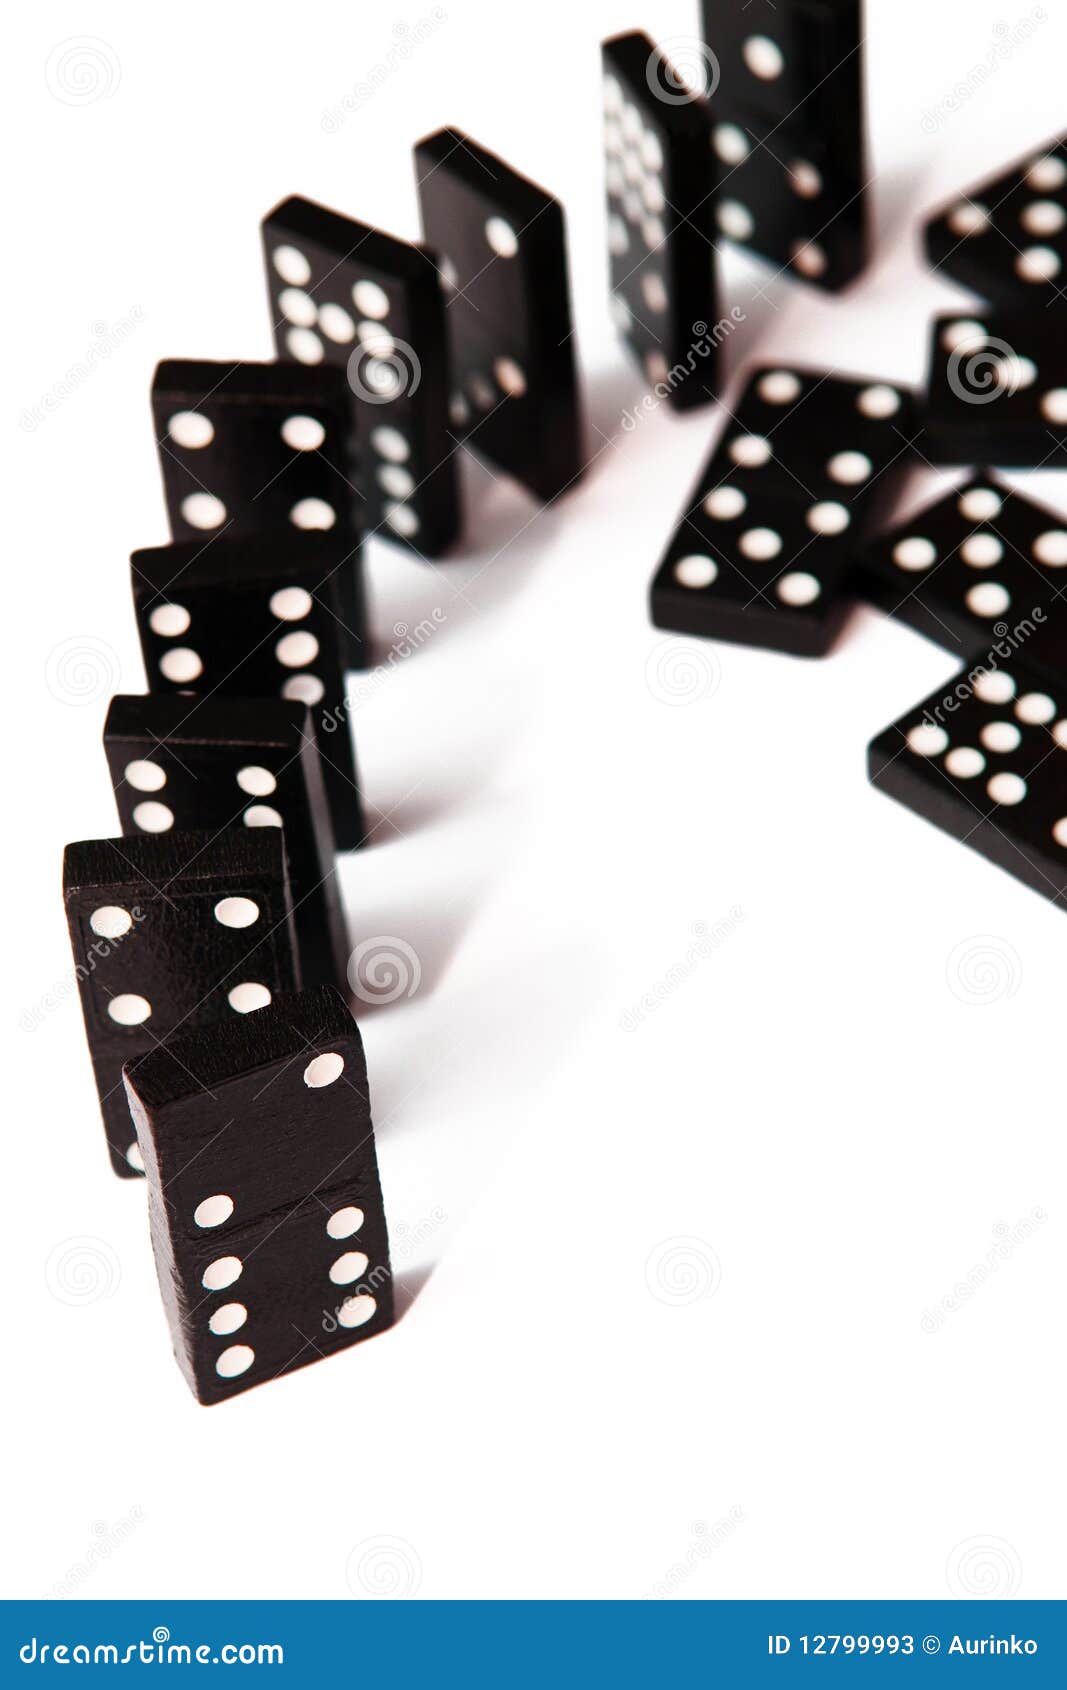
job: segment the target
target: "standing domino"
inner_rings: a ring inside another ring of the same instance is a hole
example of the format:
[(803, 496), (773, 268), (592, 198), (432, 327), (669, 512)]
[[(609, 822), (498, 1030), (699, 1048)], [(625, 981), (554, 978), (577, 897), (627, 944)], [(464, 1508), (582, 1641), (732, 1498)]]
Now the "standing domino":
[(618, 327), (650, 382), (666, 386), (668, 403), (679, 410), (709, 402), (715, 398), (717, 344), (713, 333), (718, 314), (711, 212), (714, 174), (705, 102), (680, 94), (680, 79), (648, 37), (636, 32), (606, 40), (602, 48), (609, 261), (613, 309)]
[(278, 999), (242, 1025), (176, 1039), (126, 1067), (126, 1084), (148, 1181), (150, 1224), (158, 1275), (177, 1360), (198, 1401), (210, 1405), (381, 1332), (393, 1321), (393, 1295), (385, 1217), (376, 1162), (366, 1069), (359, 1031), (336, 992), (321, 990)]
[(710, 60), (713, 149), (723, 168), (715, 214), (720, 233), (805, 281), (834, 292), (848, 285), (865, 268), (869, 246), (868, 180), (863, 87), (863, 10), (859, 0), (705, 0), (702, 17)]
[(703, 35), (713, 57), (712, 88), (729, 112), (739, 107), (760, 111), (771, 127), (791, 123), (822, 139), (838, 154), (841, 168), (857, 173), (862, 156), (863, 116), (863, 0), (747, 0), (742, 6), (735, 0), (702, 0)]
[(559, 202), (459, 131), (444, 128), (420, 142), (414, 150), (425, 242), (441, 257), (454, 388), (450, 414), (455, 430), (480, 453), (546, 503), (567, 490), (582, 473), (581, 426), (569, 292), (564, 215)]
[(263, 243), (278, 357), (312, 365), (324, 362), (345, 368), (355, 398), (356, 452), (368, 526), (409, 545), (419, 554), (435, 557), (447, 550), (459, 531), (459, 489), (455, 445), (448, 428), (448, 363), (444, 306), (436, 259), (431, 253), (299, 197), (290, 197), (274, 208), (262, 222)]
[[(362, 584), (358, 568), (363, 502), (356, 483), (353, 400), (344, 372), (331, 366), (314, 369), (294, 364), (165, 360), (157, 367), (152, 384), (152, 407), (171, 537), (178, 542), (265, 532), (333, 531), (349, 544), (353, 565), (341, 574), (344, 624), (358, 630), (362, 609)], [(348, 661), (357, 666), (362, 655), (354, 645)]]
[[(278, 696), (311, 707), (320, 726), (318, 738), (335, 842), (341, 850), (359, 845), (364, 834), (353, 751), (345, 704), (345, 655), (366, 650), (365, 625), (346, 626), (343, 584), (351, 577), (353, 562), (347, 537), (332, 534), (278, 534), (274, 532), (141, 550), (131, 557), (131, 576), (138, 627), (149, 685), (153, 691), (194, 689), (207, 695)], [(340, 722), (340, 731), (327, 734), (320, 727), (323, 722)]]
[(63, 873), (64, 899), (87, 1036), (113, 1169), (123, 1178), (144, 1172), (122, 1084), (122, 1064), (151, 1050), (169, 1033), (238, 1018), (299, 984), (289, 886), (282, 837), (273, 831), (238, 834), (180, 833), (75, 843), (66, 848)]
[(206, 699), (179, 695), (121, 696), (112, 699), (105, 724), (104, 743), (123, 834), (133, 836), (190, 828), (209, 830), (283, 828), (291, 883), (302, 984), (344, 986), (349, 945), (336, 877), (333, 840), (317, 742), (306, 706), (284, 700), (217, 695)]

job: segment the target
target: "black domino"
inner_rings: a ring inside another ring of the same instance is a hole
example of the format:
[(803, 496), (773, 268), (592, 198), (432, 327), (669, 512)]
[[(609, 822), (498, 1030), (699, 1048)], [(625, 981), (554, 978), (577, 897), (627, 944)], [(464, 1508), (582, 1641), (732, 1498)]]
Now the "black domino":
[(841, 155), (842, 167), (857, 171), (857, 138), (863, 138), (863, 8), (861, 0), (749, 0), (742, 6), (734, 0), (702, 0), (703, 34), (714, 60), (711, 97), (728, 110), (739, 108), (759, 111), (774, 124), (796, 123), (819, 135)]
[(755, 369), (731, 413), (709, 472), (709, 485), (727, 478), (754, 495), (773, 490), (808, 503), (827, 499), (844, 503), (852, 516), (862, 512), (867, 519), (892, 500), (901, 474), (912, 463), (920, 433), (912, 392), (898, 384), (801, 366), (765, 366)]
[(722, 170), (715, 216), (721, 234), (798, 278), (831, 292), (845, 288), (862, 272), (869, 255), (869, 202), (864, 90), (863, 15), (861, 0), (745, 0), (703, 0), (702, 17), (708, 52), (712, 144)]
[(1067, 890), (1067, 684), (1048, 689), (1015, 663), (991, 667), (983, 657), (874, 739), (868, 751), (869, 778), (888, 794), (1062, 907)]
[(798, 655), (819, 656), (829, 651), (849, 606), (854, 556), (872, 522), (893, 496), (912, 455), (917, 428), (911, 394), (896, 385), (809, 369), (767, 366), (753, 372), (671, 536), (650, 590), (653, 624), (670, 630), (769, 647)]
[[(706, 490), (702, 485), (673, 533), (651, 587), (651, 615), (654, 625), (668, 630), (769, 648), (803, 656), (822, 656), (830, 649), (846, 615), (853, 546), (848, 531), (832, 531), (845, 507), (815, 504), (807, 511), (795, 500), (771, 493), (754, 504), (730, 481)], [(830, 530), (820, 533), (814, 525), (828, 521)]]
[(936, 317), (931, 331), (925, 449), (932, 462), (971, 465), (979, 462), (1007, 468), (1055, 468), (1067, 463), (1067, 302), (1027, 311), (958, 313)]
[(664, 386), (667, 403), (681, 410), (714, 400), (717, 391), (718, 311), (712, 217), (715, 164), (708, 143), (708, 117), (702, 101), (678, 97), (679, 78), (647, 35), (635, 32), (609, 39), (602, 46), (605, 168), (612, 309), (619, 331), (650, 382)]
[(206, 830), (284, 828), (303, 986), (344, 985), (347, 976), (348, 940), (337, 880), (332, 833), (317, 740), (307, 706), (281, 699), (163, 695), (121, 696), (112, 699), (105, 724), (104, 742), (122, 833), (133, 836), (194, 828)]
[(783, 271), (832, 293), (852, 284), (868, 262), (866, 185), (839, 168), (839, 161), (818, 133), (808, 132), (794, 124), (771, 125), (758, 113), (713, 101), (712, 143), (721, 171), (715, 205), (715, 226), (719, 234)]
[[(361, 615), (358, 540), (365, 510), (357, 481), (353, 398), (344, 372), (331, 365), (312, 369), (299, 364), (165, 360), (157, 366), (152, 385), (152, 407), (163, 485), (172, 539), (182, 541), (256, 533), (335, 532), (348, 540), (355, 566), (342, 579), (344, 621), (355, 628)], [(361, 653), (354, 647), (348, 661), (358, 665)]]
[(237, 1020), (300, 984), (283, 839), (276, 830), (218, 834), (180, 833), (74, 843), (66, 848), (63, 872), (64, 899), (86, 1031), (112, 1165), (118, 1175), (134, 1178), (144, 1172), (122, 1084), (122, 1064), (151, 1050), (173, 1032)]
[(1047, 306), (1062, 295), (1067, 274), (1067, 137), (1059, 137), (1012, 166), (954, 197), (925, 223), (924, 242), (928, 262), (950, 280), (972, 290), (995, 306)]
[(453, 386), (451, 418), (455, 435), (546, 503), (575, 484), (583, 469), (582, 434), (570, 300), (564, 214), (559, 202), (464, 134), (444, 128), (417, 144), (415, 158), (423, 231), (427, 246), (438, 255), (445, 287)]
[[(131, 557), (131, 575), (138, 626), (150, 689), (158, 691), (195, 690), (208, 695), (279, 696), (309, 706), (317, 723), (335, 842), (341, 850), (361, 844), (364, 830), (352, 743), (345, 704), (345, 666), (348, 655), (367, 651), (366, 628), (362, 616), (355, 627), (346, 622), (351, 579), (362, 580), (350, 540), (345, 535), (268, 533), (140, 550)], [(325, 735), (320, 724), (340, 722), (340, 730)]]
[(126, 1067), (127, 1086), (148, 1182), (150, 1226), (160, 1286), (177, 1360), (199, 1402), (211, 1405), (382, 1332), (394, 1316), (385, 1214), (376, 1162), (366, 1066), (359, 1031), (336, 992), (320, 990), (277, 999), (243, 1023), (175, 1039)]
[(278, 357), (312, 365), (324, 362), (344, 368), (353, 394), (359, 483), (366, 502), (366, 527), (432, 558), (445, 552), (460, 532), (460, 499), (455, 444), (449, 430), (448, 358), (444, 301), (435, 255), (300, 197), (290, 197), (270, 211), (262, 226), (266, 271)]
[(1067, 520), (1003, 484), (987, 472), (982, 472), (867, 543), (856, 560), (860, 592), (871, 602), (957, 654), (981, 650), (1019, 653), (1029, 672), (1058, 683), (1067, 678)]

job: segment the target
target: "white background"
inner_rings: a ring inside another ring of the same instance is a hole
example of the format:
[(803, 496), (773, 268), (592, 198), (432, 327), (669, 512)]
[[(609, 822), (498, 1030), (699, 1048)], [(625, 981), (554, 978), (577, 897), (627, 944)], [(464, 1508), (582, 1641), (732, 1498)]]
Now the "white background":
[[(645, 594), (658, 554), (721, 419), (711, 411), (619, 429), (641, 383), (613, 341), (605, 309), (597, 40), (638, 24), (672, 44), (695, 37), (695, 5), (454, 0), (406, 59), (388, 56), (431, 6), (190, 4), (168, 22), (150, 6), (92, 4), (20, 11), (23, 69), (9, 93), (8, 279), (22, 290), (8, 310), (6, 591), (25, 595), (9, 626), (8, 836), (18, 854), (7, 880), (6, 1317), (9, 1594), (108, 1596), (363, 1596), (372, 1588), (433, 1596), (1055, 1595), (1062, 1566), (1063, 1061), (1065, 915), (866, 785), (867, 740), (953, 672), (954, 658), (871, 613), (859, 612), (832, 660), (817, 663), (663, 637), (648, 625)], [(593, 461), (583, 486), (548, 513), (470, 464), (471, 528), (455, 560), (430, 568), (376, 543), (370, 559), (374, 631), (384, 660), (397, 626), (438, 613), (438, 632), (371, 685), (355, 730), (378, 842), (343, 869), (354, 938), (396, 936), (419, 956), (420, 989), (364, 1020), (403, 1316), (391, 1334), (210, 1411), (195, 1406), (172, 1360), (150, 1260), (142, 1189), (109, 1175), (70, 969), (58, 876), (63, 843), (117, 830), (99, 738), (108, 692), (143, 688), (127, 579), (128, 551), (167, 538), (146, 393), (159, 356), (270, 357), (257, 220), (282, 195), (297, 191), (409, 237), (418, 235), (410, 143), (446, 121), (463, 127), (565, 199)], [(726, 359), (797, 358), (917, 382), (929, 313), (962, 297), (923, 271), (915, 233), (925, 208), (1062, 128), (1067, 15), (1056, 0), (1013, 48), (1027, 0), (871, 0), (868, 52), (880, 251), (868, 278), (844, 300), (823, 300), (732, 255), (723, 300), (747, 312)], [(1045, 1215), (981, 1285), (971, 1270), (1037, 1209)], [(56, 47), (90, 36), (88, 100)], [(732, 929), (689, 968), (696, 924)], [(1067, 477), (1040, 476), (1038, 493), (1067, 510)], [(975, 1294), (951, 1312), (941, 1302), (968, 1278)], [(628, 1015), (675, 970), (654, 1009)]]

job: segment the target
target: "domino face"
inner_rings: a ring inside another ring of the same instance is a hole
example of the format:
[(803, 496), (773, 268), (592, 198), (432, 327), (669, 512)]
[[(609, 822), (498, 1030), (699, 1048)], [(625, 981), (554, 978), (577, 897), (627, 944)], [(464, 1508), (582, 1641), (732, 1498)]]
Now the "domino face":
[(717, 346), (711, 334), (718, 312), (711, 210), (715, 173), (707, 138), (707, 112), (703, 101), (661, 98), (656, 92), (661, 76), (674, 77), (648, 36), (636, 32), (606, 40), (602, 49), (609, 262), (613, 312), (623, 338), (650, 381), (667, 386), (667, 403), (680, 410), (711, 401), (716, 395)]
[(364, 833), (354, 757), (345, 706), (345, 658), (351, 650), (366, 651), (366, 625), (350, 626), (345, 621), (347, 583), (358, 563), (346, 536), (271, 533), (141, 550), (131, 557), (131, 576), (138, 627), (150, 689), (162, 692), (195, 688), (207, 694), (225, 693), (247, 698), (280, 696), (322, 711), (341, 724), (341, 731), (320, 737), (320, 751), (336, 846), (344, 850), (360, 844)]
[(126, 1081), (149, 1186), (150, 1223), (160, 1285), (178, 1362), (199, 1402), (210, 1405), (379, 1333), (393, 1321), (393, 1297), (385, 1217), (376, 1162), (367, 1076), (360, 1034), (337, 993), (322, 989), (279, 999), (241, 1025), (174, 1040), (126, 1068)]
[(104, 743), (123, 834), (130, 836), (191, 828), (211, 831), (284, 828), (302, 984), (344, 985), (349, 945), (336, 877), (331, 827), (316, 738), (306, 705), (279, 699), (161, 695), (121, 696), (112, 699), (105, 725)]
[(725, 482), (707, 490), (702, 487), (672, 537), (651, 588), (652, 623), (664, 629), (764, 647), (804, 656), (822, 656), (829, 650), (848, 610), (845, 594), (853, 553), (850, 534), (836, 527), (848, 514), (841, 504), (812, 505), (807, 513), (796, 500), (772, 494), (752, 503), (733, 483)]
[(1067, 461), (1067, 309), (1062, 305), (1024, 313), (982, 312), (980, 318), (946, 314), (935, 319), (932, 332), (926, 425), (928, 454), (934, 462), (953, 464), (993, 463), (1001, 467), (1057, 467)]
[(655, 626), (812, 656), (827, 653), (846, 614), (854, 555), (878, 508), (891, 496), (909, 457), (914, 428), (910, 395), (891, 384), (834, 376), (822, 371), (764, 367), (754, 371), (667, 547), (651, 588), (652, 619)]
[(872, 782), (946, 832), (966, 844), (1062, 907), (1067, 888), (1067, 690), (1046, 691), (1018, 667), (966, 670), (872, 741), (867, 762)]
[(445, 286), (453, 391), (450, 412), (454, 433), (546, 503), (577, 481), (582, 469), (580, 410), (575, 365), (563, 210), (556, 200), (460, 132), (444, 128), (419, 143), (414, 151), (425, 243), (439, 255)]
[(449, 387), (444, 300), (434, 255), (300, 197), (290, 197), (268, 214), (262, 225), (266, 270), (278, 357), (309, 365), (327, 363), (343, 368), (355, 397), (356, 451), (368, 527), (427, 556), (438, 557), (455, 541), (460, 525), (458, 470), (448, 419)]
[(66, 848), (63, 875), (64, 899), (84, 1018), (112, 1166), (122, 1177), (137, 1177), (144, 1172), (122, 1083), (122, 1064), (154, 1049), (174, 1031), (235, 1021), (299, 985), (295, 933), (282, 835), (271, 832), (183, 833), (75, 843)]
[(1067, 137), (1063, 135), (1000, 174), (986, 180), (946, 205), (925, 225), (924, 238), (927, 261), (954, 282), (973, 290), (996, 306), (1050, 305), (1061, 295), (1067, 274)]
[(711, 145), (723, 168), (717, 207), (717, 226), (722, 235), (797, 278), (831, 292), (847, 287), (863, 269), (869, 256), (868, 174), (863, 93), (862, 5), (859, 0), (745, 0), (703, 0), (704, 31), (712, 60)]
[(806, 132), (822, 133), (830, 144), (843, 152), (842, 165), (856, 170), (855, 148), (862, 141), (863, 19), (861, 0), (748, 0), (742, 7), (733, 0), (702, 0), (703, 33), (718, 66), (718, 84), (714, 91), (728, 109), (740, 107), (759, 111), (778, 125), (794, 118)]
[[(362, 527), (363, 502), (357, 486), (352, 397), (344, 373), (331, 366), (312, 369), (300, 365), (166, 360), (157, 366), (152, 387), (152, 408), (171, 537), (178, 542), (265, 532), (334, 532), (354, 546)], [(358, 572), (358, 551), (353, 551), (354, 568), (342, 578), (345, 623), (359, 626), (361, 582)], [(356, 667), (361, 653), (354, 647), (348, 659)]]
[(1067, 678), (1067, 521), (998, 482), (987, 473), (981, 473), (867, 545), (858, 558), (858, 573), (864, 597), (952, 651), (988, 649), (1010, 636), (1030, 673), (1058, 683)]
[(707, 489), (725, 482), (754, 497), (775, 491), (811, 505), (827, 501), (844, 505), (849, 514), (849, 527), (860, 514), (867, 520), (892, 493), (897, 478), (910, 461), (918, 431), (912, 394), (898, 385), (799, 367), (764, 366), (753, 371), (706, 473)]
[(857, 278), (868, 261), (868, 221), (865, 189), (852, 174), (841, 172), (839, 163), (820, 136), (790, 124), (772, 125), (761, 115), (739, 108), (711, 124), (712, 149), (723, 167), (714, 218), (719, 234), (785, 272), (830, 292), (840, 291)]

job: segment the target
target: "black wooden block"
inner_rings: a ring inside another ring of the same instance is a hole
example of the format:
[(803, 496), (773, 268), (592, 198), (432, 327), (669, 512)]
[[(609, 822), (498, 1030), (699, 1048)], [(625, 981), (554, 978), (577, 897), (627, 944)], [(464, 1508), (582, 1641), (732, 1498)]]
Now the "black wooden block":
[(808, 510), (794, 500), (773, 493), (751, 502), (730, 484), (699, 493), (672, 536), (650, 591), (652, 623), (665, 629), (773, 649), (803, 656), (822, 656), (829, 650), (846, 615), (853, 550), (851, 535), (837, 525), (848, 517), (844, 506), (834, 503), (813, 504)]
[(459, 532), (459, 488), (455, 444), (448, 429), (449, 381), (444, 303), (436, 255), (295, 195), (277, 205), (262, 222), (264, 251), (278, 357), (313, 365), (323, 362), (344, 368), (355, 400), (356, 452), (368, 528), (408, 545), (420, 555), (440, 556)]
[(686, 409), (715, 399), (718, 344), (714, 327), (719, 316), (712, 230), (712, 198), (715, 174), (705, 103), (679, 95), (679, 78), (647, 35), (635, 32), (611, 38), (602, 45), (605, 165), (608, 206), (608, 238), (612, 308), (620, 332), (650, 382), (665, 385), (667, 402), (677, 409)]
[(210, 830), (284, 827), (303, 985), (345, 985), (348, 943), (336, 874), (333, 840), (317, 742), (307, 707), (288, 700), (161, 695), (114, 697), (105, 723), (104, 742), (123, 834), (131, 835), (193, 828)]
[(934, 319), (930, 350), (925, 449), (932, 462), (952, 464), (990, 464), (1007, 468), (1053, 468), (1067, 463), (1067, 306), (1062, 302), (1022, 312), (949, 313)]
[(394, 1318), (386, 1223), (376, 1162), (366, 1067), (359, 1031), (336, 992), (320, 990), (281, 998), (239, 1025), (174, 1040), (126, 1067), (126, 1082), (149, 1185), (151, 1231), (161, 1290), (179, 1364), (198, 1400), (210, 1405), (383, 1331)]
[(364, 833), (354, 756), (345, 703), (345, 663), (348, 652), (367, 649), (365, 624), (352, 627), (344, 622), (343, 588), (355, 566), (344, 536), (268, 533), (140, 550), (131, 557), (131, 575), (138, 626), (149, 686), (153, 691), (184, 690), (252, 697), (280, 696), (309, 706), (317, 723), (340, 721), (341, 731), (317, 734), (335, 841), (340, 850), (358, 846)]
[(790, 123), (803, 132), (821, 137), (837, 155), (841, 168), (863, 180), (863, 8), (860, 0), (744, 0), (702, 0), (703, 35), (714, 58), (713, 98), (727, 115), (743, 108), (760, 113), (777, 125)]
[(951, 280), (998, 306), (1046, 306), (1061, 298), (1067, 274), (1067, 137), (1059, 137), (1006, 170), (955, 196), (926, 223), (923, 237), (928, 262)]
[(1017, 663), (992, 668), (983, 661), (961, 673), (872, 741), (867, 761), (871, 780), (896, 799), (1064, 908), (1067, 879), (1067, 688), (1051, 694)]
[(723, 167), (714, 212), (718, 233), (777, 268), (832, 293), (854, 282), (868, 261), (867, 194), (851, 170), (841, 170), (839, 158), (817, 133), (808, 133), (788, 123), (781, 125), (739, 108), (724, 116), (713, 103), (712, 146)]
[(414, 151), (425, 243), (438, 254), (445, 287), (453, 387), (451, 418), (456, 435), (546, 503), (566, 491), (582, 472), (581, 425), (570, 304), (564, 216), (559, 202), (459, 131), (444, 128), (420, 142)]
[[(294, 364), (165, 360), (157, 366), (152, 385), (152, 410), (171, 534), (175, 542), (276, 530), (282, 533), (336, 531), (352, 549), (354, 568), (341, 577), (344, 623), (358, 630), (361, 607), (358, 542), (365, 508), (357, 484), (353, 399), (344, 372), (330, 365), (314, 369)], [(355, 667), (361, 655), (355, 647), (348, 658)]]
[(1002, 649), (1008, 657), (1015, 652), (1032, 675), (1067, 686), (1067, 521), (983, 472), (863, 546), (857, 561), (857, 581), (863, 597), (955, 653)]
[(239, 833), (177, 833), (75, 843), (66, 848), (63, 873), (64, 898), (85, 1025), (113, 1169), (124, 1178), (138, 1176), (143, 1169), (122, 1084), (122, 1064), (155, 1048), (169, 1033), (235, 1020), (300, 984), (283, 837), (273, 830)]
[(912, 462), (919, 432), (912, 393), (897, 384), (801, 366), (762, 366), (751, 375), (729, 419), (703, 480), (708, 488), (727, 482), (754, 496), (773, 490), (810, 504), (827, 499), (845, 504), (853, 520), (862, 514), (866, 522), (893, 497), (901, 475)]

